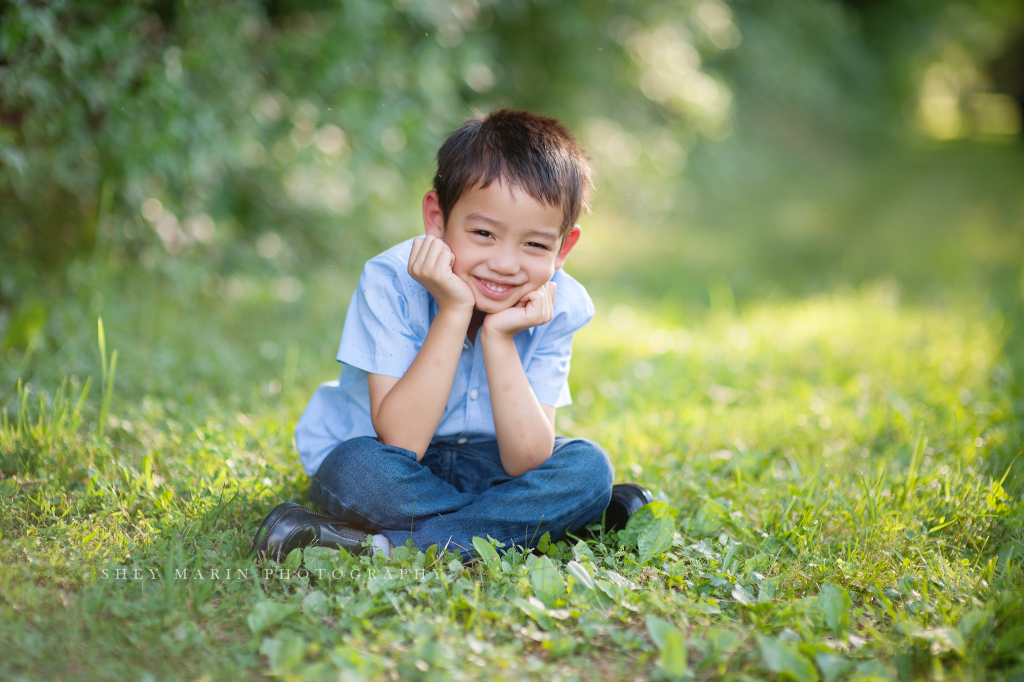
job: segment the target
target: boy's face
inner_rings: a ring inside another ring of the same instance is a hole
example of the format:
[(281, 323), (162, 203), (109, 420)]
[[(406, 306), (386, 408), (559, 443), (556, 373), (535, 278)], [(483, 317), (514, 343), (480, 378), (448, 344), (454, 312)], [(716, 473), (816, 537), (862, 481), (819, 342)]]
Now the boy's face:
[(523, 191), (511, 191), (505, 183), (497, 181), (485, 188), (475, 187), (466, 191), (453, 207), (446, 227), (435, 191), (428, 192), (422, 201), (426, 234), (443, 239), (455, 255), (453, 272), (468, 283), (474, 294), (476, 309), (487, 314), (496, 313), (514, 306), (527, 294), (544, 285), (563, 264), (581, 234), (580, 226), (575, 226), (563, 242), (560, 237), (562, 211), (560, 207), (544, 205)]

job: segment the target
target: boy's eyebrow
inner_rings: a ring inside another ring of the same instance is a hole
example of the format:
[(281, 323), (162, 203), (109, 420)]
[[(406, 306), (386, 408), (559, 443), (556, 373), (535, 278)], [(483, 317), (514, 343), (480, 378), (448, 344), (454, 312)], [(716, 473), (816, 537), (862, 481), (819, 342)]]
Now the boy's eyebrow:
[[(501, 221), (477, 212), (467, 215), (466, 219), (468, 220), (484, 222), (498, 227), (507, 228), (507, 225)], [(551, 231), (534, 229), (527, 232), (525, 237), (539, 237), (553, 240), (557, 240), (557, 234)]]
[(487, 216), (478, 212), (475, 212), (468, 215), (466, 218), (468, 220), (485, 222), (499, 227), (507, 227), (506, 224), (498, 220)]
[(539, 230), (531, 230), (526, 233), (526, 237), (536, 237), (545, 238), (549, 239), (553, 241), (557, 239), (557, 235), (549, 231)]

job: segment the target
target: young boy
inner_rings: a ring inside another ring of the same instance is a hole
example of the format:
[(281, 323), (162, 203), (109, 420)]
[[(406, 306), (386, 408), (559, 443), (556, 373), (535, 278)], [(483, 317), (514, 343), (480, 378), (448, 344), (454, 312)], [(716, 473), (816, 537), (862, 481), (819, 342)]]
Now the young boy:
[(609, 507), (614, 471), (604, 451), (590, 440), (555, 437), (555, 409), (571, 403), (567, 380), (573, 334), (593, 318), (594, 308), (584, 288), (561, 268), (582, 234), (576, 220), (587, 207), (591, 184), (586, 157), (570, 133), (555, 120), (520, 111), (503, 110), (469, 120), (441, 146), (433, 189), (422, 200), (425, 236), (403, 242), (367, 262), (347, 312), (338, 358), (344, 364), (340, 380), (319, 387), (296, 426), (296, 444), (311, 482), (309, 498), (331, 516), (318, 514), (292, 502), (278, 506), (264, 521), (253, 544), (258, 555), (280, 559), (295, 547), (317, 544), (360, 552), (380, 549), (386, 554), (409, 539), (423, 551), (432, 545), (473, 555), (471, 538), (492, 536), (509, 546), (533, 547), (546, 531), (555, 539), (599, 520), (606, 509), (623, 519), (652, 498), (639, 486), (615, 486), (618, 506)]

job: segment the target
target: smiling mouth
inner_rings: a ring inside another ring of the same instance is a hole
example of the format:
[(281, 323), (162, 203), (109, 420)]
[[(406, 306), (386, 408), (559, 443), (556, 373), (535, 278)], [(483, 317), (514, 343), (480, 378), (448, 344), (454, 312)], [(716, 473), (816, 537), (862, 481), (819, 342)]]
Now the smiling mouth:
[(493, 298), (503, 298), (519, 285), (512, 284), (503, 284), (487, 280), (474, 276), (474, 278), (484, 293)]

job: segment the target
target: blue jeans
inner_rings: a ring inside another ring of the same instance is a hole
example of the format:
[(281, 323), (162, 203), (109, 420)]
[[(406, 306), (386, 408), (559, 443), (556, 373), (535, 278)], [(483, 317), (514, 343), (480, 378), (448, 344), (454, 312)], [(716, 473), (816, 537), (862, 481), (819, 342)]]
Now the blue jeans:
[(474, 556), (471, 538), (491, 536), (507, 545), (534, 547), (545, 532), (550, 532), (553, 541), (600, 519), (610, 500), (614, 470), (604, 450), (590, 440), (557, 437), (551, 457), (538, 467), (513, 479), (503, 470), (496, 441), (464, 444), (432, 444), (420, 462), (410, 450), (382, 444), (373, 437), (358, 437), (342, 443), (325, 458), (310, 484), (309, 499), (342, 522), (385, 535), (394, 546), (404, 545), (409, 537), (423, 551), (432, 545)]

